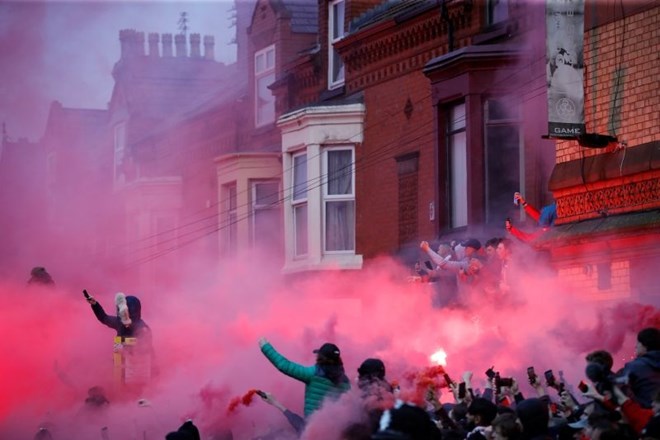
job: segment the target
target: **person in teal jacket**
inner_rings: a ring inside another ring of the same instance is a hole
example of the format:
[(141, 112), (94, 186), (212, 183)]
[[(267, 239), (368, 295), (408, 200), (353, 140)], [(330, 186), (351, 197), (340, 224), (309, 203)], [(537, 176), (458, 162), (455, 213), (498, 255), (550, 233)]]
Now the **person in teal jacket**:
[(305, 383), (304, 415), (306, 419), (316, 410), (320, 408), (325, 398), (337, 398), (343, 393), (350, 389), (350, 382), (345, 373), (339, 349), (335, 344), (325, 343), (318, 349), (313, 351), (317, 356), (315, 365), (305, 366), (292, 362), (279, 353), (265, 338), (260, 338), (259, 343), (262, 352), (271, 363), (280, 371), (286, 375)]

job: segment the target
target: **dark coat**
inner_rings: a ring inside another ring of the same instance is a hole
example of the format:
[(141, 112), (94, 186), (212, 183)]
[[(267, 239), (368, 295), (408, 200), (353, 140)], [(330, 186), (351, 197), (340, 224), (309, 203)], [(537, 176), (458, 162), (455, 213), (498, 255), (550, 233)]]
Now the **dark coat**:
[(651, 408), (652, 401), (655, 395), (660, 389), (660, 350), (653, 350), (627, 363), (623, 370), (623, 375), (628, 375), (628, 382), (635, 398), (644, 408)]
[(129, 316), (132, 322), (129, 327), (123, 326), (120, 317), (106, 314), (102, 306), (97, 302), (91, 306), (96, 318), (103, 324), (117, 331), (117, 335), (123, 338), (130, 337), (150, 337), (150, 330), (147, 324), (141, 319), (141, 304), (138, 298), (134, 296), (126, 296), (126, 302), (129, 312)]

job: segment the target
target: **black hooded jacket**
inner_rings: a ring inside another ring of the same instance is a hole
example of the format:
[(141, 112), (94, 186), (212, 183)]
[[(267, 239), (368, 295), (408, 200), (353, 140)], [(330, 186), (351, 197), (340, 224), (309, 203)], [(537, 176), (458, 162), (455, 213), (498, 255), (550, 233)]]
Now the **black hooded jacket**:
[(150, 335), (150, 330), (147, 324), (141, 319), (141, 305), (140, 301), (137, 297), (128, 295), (126, 298), (126, 304), (128, 308), (131, 325), (127, 327), (121, 321), (120, 317), (106, 314), (102, 306), (97, 302), (91, 306), (96, 318), (103, 324), (117, 331), (117, 335), (123, 338), (130, 337), (141, 337)]
[(651, 408), (652, 401), (655, 395), (660, 389), (660, 350), (653, 350), (627, 363), (623, 370), (623, 375), (628, 375), (628, 382), (636, 400), (645, 408)]

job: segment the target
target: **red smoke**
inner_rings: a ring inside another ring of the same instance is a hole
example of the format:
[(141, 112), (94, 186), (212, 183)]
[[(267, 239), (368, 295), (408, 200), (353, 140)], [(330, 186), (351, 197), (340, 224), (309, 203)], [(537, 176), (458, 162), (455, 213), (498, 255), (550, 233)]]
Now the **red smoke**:
[(227, 409), (227, 414), (231, 413), (241, 404), (245, 406), (249, 406), (252, 402), (254, 394), (255, 396), (256, 390), (251, 388), (247, 393), (240, 397), (235, 397), (231, 399)]

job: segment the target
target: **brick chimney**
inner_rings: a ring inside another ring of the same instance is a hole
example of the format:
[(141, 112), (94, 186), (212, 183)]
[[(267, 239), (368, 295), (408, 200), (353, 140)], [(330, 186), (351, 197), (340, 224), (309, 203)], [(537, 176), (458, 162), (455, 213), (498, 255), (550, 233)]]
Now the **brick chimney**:
[(203, 40), (204, 44), (204, 58), (208, 60), (214, 60), (214, 37), (209, 35), (205, 35)]
[(157, 33), (149, 33), (148, 36), (149, 56), (153, 58), (158, 58), (159, 56), (159, 34)]
[(187, 55), (186, 44), (186, 36), (182, 34), (178, 34), (174, 36), (176, 57), (186, 57)]
[(200, 39), (200, 34), (194, 33), (190, 35), (190, 57), (197, 58), (201, 57), (200, 45), (201, 37)]
[(132, 29), (125, 29), (119, 31), (119, 36), (121, 52), (121, 58), (126, 58), (145, 55), (144, 43), (145, 41), (145, 36), (143, 32), (137, 32)]
[(145, 54), (145, 33), (143, 32), (136, 32), (135, 35), (134, 42), (134, 46), (135, 54), (139, 56), (144, 56)]
[(121, 59), (129, 58), (133, 55), (132, 46), (132, 42), (135, 34), (135, 30), (129, 29), (123, 29), (125, 30), (120, 30), (119, 35), (121, 54)]
[(173, 48), (172, 44), (173, 40), (172, 38), (172, 34), (168, 33), (164, 33), (166, 34), (162, 34), (161, 38), (162, 42), (162, 56), (165, 57), (172, 57), (173, 55)]

